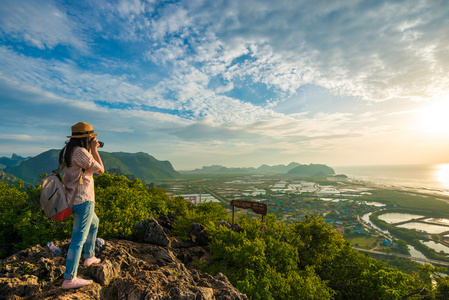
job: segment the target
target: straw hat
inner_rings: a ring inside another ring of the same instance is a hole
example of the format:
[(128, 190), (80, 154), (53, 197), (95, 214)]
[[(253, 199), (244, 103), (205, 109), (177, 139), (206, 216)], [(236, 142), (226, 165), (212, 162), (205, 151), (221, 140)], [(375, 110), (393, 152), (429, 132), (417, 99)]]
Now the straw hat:
[(93, 137), (98, 136), (98, 134), (96, 133), (94, 133), (93, 128), (91, 125), (84, 122), (79, 122), (71, 127), (72, 135), (70, 136), (66, 136), (69, 138), (74, 138)]

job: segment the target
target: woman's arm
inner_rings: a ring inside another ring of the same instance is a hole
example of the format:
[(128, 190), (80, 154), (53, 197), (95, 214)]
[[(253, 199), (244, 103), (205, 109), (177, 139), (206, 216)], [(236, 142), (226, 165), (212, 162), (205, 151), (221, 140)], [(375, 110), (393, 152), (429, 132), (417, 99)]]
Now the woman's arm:
[(104, 172), (104, 166), (102, 162), (101, 158), (98, 152), (98, 148), (100, 145), (97, 139), (95, 138), (91, 140), (90, 145), (90, 150), (91, 148), (93, 158), (101, 165), (101, 169), (97, 171), (95, 172), (102, 175)]

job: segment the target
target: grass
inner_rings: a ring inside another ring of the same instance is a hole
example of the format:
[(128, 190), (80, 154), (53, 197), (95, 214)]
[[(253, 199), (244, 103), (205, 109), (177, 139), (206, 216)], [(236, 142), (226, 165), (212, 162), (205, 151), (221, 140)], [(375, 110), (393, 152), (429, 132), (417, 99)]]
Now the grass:
[(365, 249), (372, 249), (374, 244), (378, 245), (377, 244), (382, 240), (377, 237), (361, 235), (362, 234), (352, 234), (348, 235), (345, 235), (345, 239), (351, 242), (351, 244), (355, 247)]
[(371, 191), (373, 195), (365, 195), (359, 199), (363, 200), (379, 202), (387, 204), (389, 209), (393, 208), (398, 211), (402, 210), (404, 212), (419, 212), (428, 216), (437, 217), (447, 217), (447, 213), (449, 210), (449, 203), (442, 200), (449, 200), (449, 198), (440, 196), (427, 195), (394, 190), (388, 190), (379, 190)]

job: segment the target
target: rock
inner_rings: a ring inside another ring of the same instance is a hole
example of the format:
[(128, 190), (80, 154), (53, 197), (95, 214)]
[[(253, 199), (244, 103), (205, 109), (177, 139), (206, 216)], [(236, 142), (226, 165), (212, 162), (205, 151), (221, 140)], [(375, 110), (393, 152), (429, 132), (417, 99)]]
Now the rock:
[(170, 230), (172, 229), (172, 227), (173, 223), (177, 220), (177, 216), (175, 214), (171, 213), (170, 213), (167, 215), (161, 213), (159, 216), (158, 221), (161, 226)]
[(197, 245), (207, 246), (210, 242), (211, 240), (209, 235), (202, 224), (196, 223), (192, 223), (191, 226), (191, 230), (189, 234), (190, 237), (193, 242), (199, 244)]
[(188, 241), (183, 241), (175, 237), (171, 237), (170, 240), (170, 246), (174, 248), (188, 248), (194, 246), (194, 244), (192, 242)]
[(38, 277), (33, 275), (24, 275), (19, 277), (7, 278), (0, 278), (0, 295), (1, 293), (0, 300), (2, 296), (11, 297), (15, 295), (19, 295), (19, 297), (23, 297), (23, 296), (31, 294), (39, 290)]
[(37, 246), (17, 253), (0, 262), (0, 299), (19, 299), (23, 300), (40, 299), (105, 299), (168, 299), (247, 299), (246, 295), (240, 293), (231, 284), (224, 274), (219, 273), (214, 277), (208, 274), (202, 274), (197, 270), (187, 268), (179, 257), (188, 256), (195, 261), (200, 257), (210, 255), (204, 247), (180, 248), (163, 247), (145, 243), (139, 243), (121, 240), (107, 241), (102, 252), (97, 255), (102, 262), (86, 267), (81, 262), (77, 273), (80, 277), (94, 280), (93, 284), (74, 290), (61, 290), (63, 280), (62, 276), (65, 269), (65, 261), (64, 256), (67, 252), (69, 240), (55, 243), (62, 252), (61, 256), (56, 256), (46, 247)]
[(89, 270), (88, 274), (96, 280), (100, 285), (105, 286), (109, 285), (109, 284), (113, 279), (118, 277), (120, 274), (121, 267), (119, 263), (115, 261), (113, 263), (110, 259), (105, 259), (101, 264), (92, 266)]
[(145, 242), (161, 246), (167, 246), (170, 244), (170, 240), (163, 228), (158, 222), (155, 218), (151, 217), (138, 223), (136, 227), (138, 234), (138, 238), (144, 242)]
[(220, 220), (219, 226), (223, 226), (229, 229), (231, 229), (231, 225), (226, 221), (222, 220), (221, 222)]
[(177, 259), (189, 267), (192, 267), (193, 262), (200, 260), (204, 260), (208, 262), (210, 262), (209, 258), (205, 259), (206, 254), (208, 253), (206, 249), (203, 247), (199, 246), (189, 247), (188, 249), (184, 248), (173, 249), (174, 254), (176, 255)]
[(222, 220), (221, 222), (220, 220), (219, 226), (223, 226), (229, 229), (231, 229), (237, 232), (241, 232), (244, 230), (237, 224), (230, 225), (232, 224), (230, 224), (226, 221)]

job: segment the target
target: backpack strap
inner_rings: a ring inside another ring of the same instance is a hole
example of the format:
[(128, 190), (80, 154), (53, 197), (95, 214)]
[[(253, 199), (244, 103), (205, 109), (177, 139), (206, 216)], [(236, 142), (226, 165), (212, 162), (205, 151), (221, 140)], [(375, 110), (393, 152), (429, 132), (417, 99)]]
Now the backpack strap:
[(51, 171), (54, 173), (55, 173), (59, 174), (66, 166), (65, 160), (64, 162), (63, 160), (62, 164), (60, 164), (59, 168), (55, 170)]
[(52, 171), (53, 173), (58, 174), (66, 167), (66, 163), (65, 160), (64, 160), (67, 147), (65, 145), (63, 155), (63, 160), (61, 164), (59, 165), (58, 169)]

